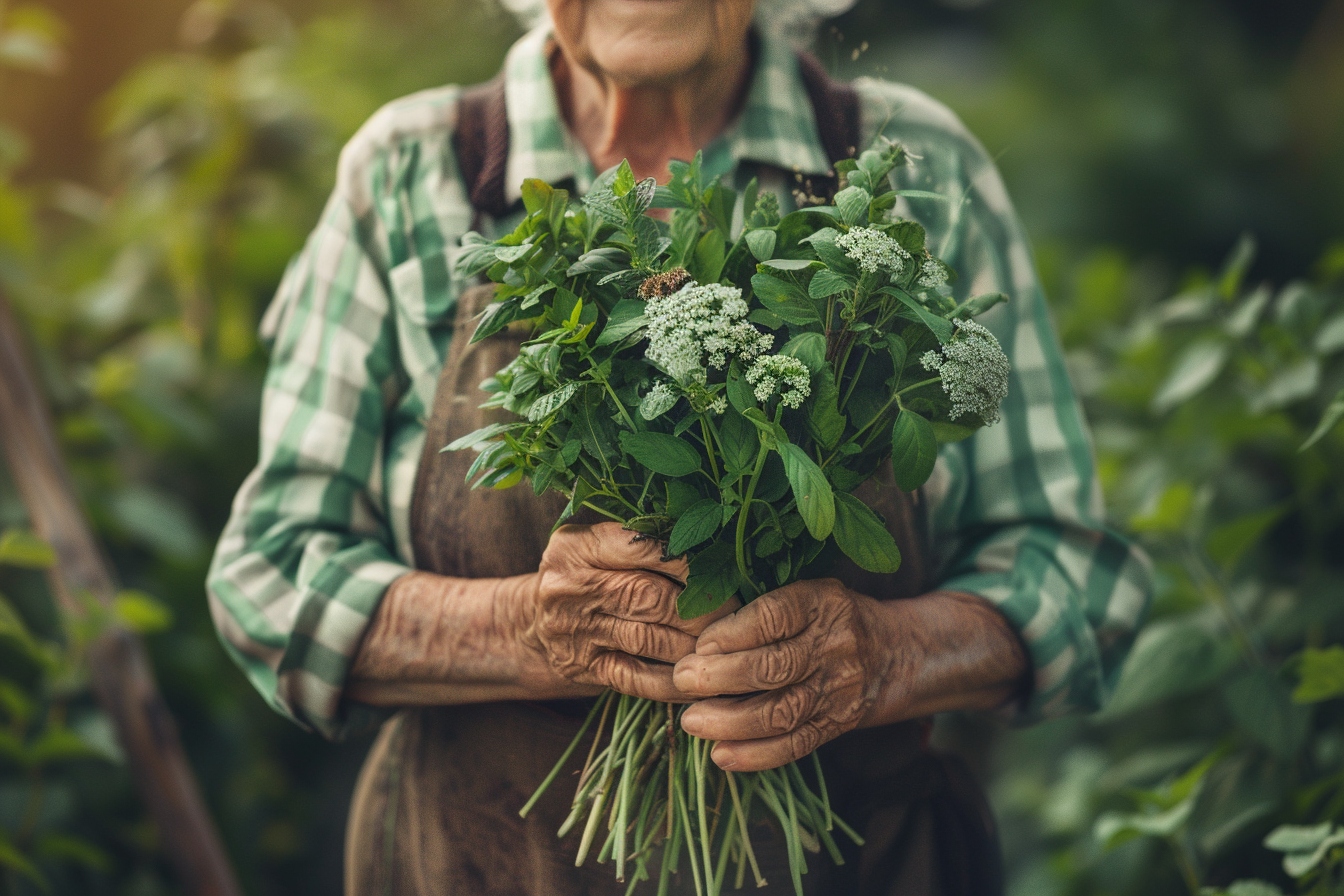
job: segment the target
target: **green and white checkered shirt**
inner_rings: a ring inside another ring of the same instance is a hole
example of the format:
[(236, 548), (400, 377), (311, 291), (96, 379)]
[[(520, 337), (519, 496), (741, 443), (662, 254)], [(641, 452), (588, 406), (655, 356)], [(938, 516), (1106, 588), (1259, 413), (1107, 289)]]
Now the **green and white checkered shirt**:
[[(331, 738), (366, 725), (379, 714), (341, 698), (344, 681), (370, 619), (389, 584), (414, 566), (409, 527), (412, 488), (424, 438), (424, 422), (448, 348), (455, 297), (464, 285), (453, 272), (453, 258), (473, 218), (451, 147), (459, 88), (446, 86), (404, 98), (380, 110), (346, 147), (330, 202), (302, 253), (292, 263), (261, 326), (274, 351), (263, 402), (259, 464), (241, 487), (207, 582), (213, 615), (226, 647), (274, 708)], [(939, 192), (951, 201), (912, 200), (900, 211), (928, 227), (932, 246), (960, 272), (959, 295), (1000, 290), (1012, 298), (982, 319), (998, 336), (1014, 367), (1002, 422), (944, 450), (927, 490), (944, 587), (981, 594), (999, 608), (1021, 634), (1035, 665), (1035, 685), (1025, 717), (1094, 709), (1105, 700), (1152, 590), (1147, 565), (1126, 541), (1106, 529), (1087, 428), (1072, 390), (1019, 223), (991, 160), (948, 109), (907, 86), (860, 79), (865, 143), (880, 133), (906, 146), (914, 162), (900, 173), (901, 187)], [(823, 174), (830, 169), (791, 48), (764, 39), (743, 113), (705, 152), (706, 168), (740, 185), (755, 175), (788, 206), (789, 173)], [(504, 62), (511, 145), (506, 181), (515, 196), (524, 177), (591, 185), (593, 166), (563, 123), (546, 64), (546, 31), (522, 37)]]

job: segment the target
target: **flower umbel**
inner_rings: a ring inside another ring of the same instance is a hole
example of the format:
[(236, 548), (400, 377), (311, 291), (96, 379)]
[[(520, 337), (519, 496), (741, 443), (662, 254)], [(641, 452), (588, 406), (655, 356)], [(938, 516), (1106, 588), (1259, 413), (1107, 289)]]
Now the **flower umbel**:
[(797, 409), (810, 394), (811, 374), (807, 367), (797, 358), (785, 355), (769, 355), (757, 358), (746, 373), (746, 380), (753, 386), (756, 400), (763, 404), (778, 393), (782, 406), (793, 409)]
[(645, 314), (649, 322), (646, 357), (681, 384), (706, 382), (708, 367), (724, 368), (732, 357), (748, 362), (771, 349), (774, 337), (756, 329), (746, 318), (749, 310), (739, 288), (717, 284), (697, 285), (691, 284), (668, 296), (655, 296), (648, 301)]
[(905, 268), (905, 264), (911, 257), (910, 253), (894, 239), (879, 230), (867, 227), (856, 227), (836, 238), (836, 244), (864, 271), (870, 273), (885, 271), (894, 274), (900, 274)]
[(924, 368), (941, 376), (943, 389), (953, 401), (949, 416), (953, 421), (964, 414), (975, 414), (988, 426), (998, 422), (1000, 403), (1007, 394), (1010, 363), (995, 336), (981, 324), (969, 320), (960, 322), (953, 341), (943, 346), (941, 351), (928, 351), (920, 358)]
[(933, 258), (926, 258), (923, 262), (918, 280), (919, 286), (932, 289), (936, 289), (948, 284), (948, 275), (945, 267)]

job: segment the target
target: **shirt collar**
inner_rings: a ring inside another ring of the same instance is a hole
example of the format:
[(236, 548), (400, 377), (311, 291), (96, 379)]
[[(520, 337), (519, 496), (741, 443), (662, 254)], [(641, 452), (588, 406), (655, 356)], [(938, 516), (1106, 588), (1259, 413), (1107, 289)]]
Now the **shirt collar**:
[[(761, 35), (754, 70), (743, 109), (727, 129), (704, 149), (704, 171), (711, 176), (731, 176), (739, 162), (748, 161), (806, 175), (824, 175), (832, 168), (821, 142), (811, 102), (801, 79), (796, 55), (789, 43)], [(504, 63), (506, 104), (511, 143), (506, 166), (505, 198), (511, 203), (519, 200), (522, 181), (534, 177), (554, 184), (571, 178), (580, 192), (587, 191), (595, 175), (590, 158), (563, 122), (546, 55), (551, 26), (543, 25), (523, 36), (510, 50)]]

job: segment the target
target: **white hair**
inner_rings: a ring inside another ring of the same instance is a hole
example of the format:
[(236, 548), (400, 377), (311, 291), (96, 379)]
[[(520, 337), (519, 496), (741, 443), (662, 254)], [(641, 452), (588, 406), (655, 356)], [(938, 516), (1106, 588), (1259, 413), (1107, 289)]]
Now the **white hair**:
[[(842, 14), (852, 8), (858, 0), (756, 0), (755, 23), (761, 31), (772, 36), (782, 37), (800, 45), (810, 42), (815, 35), (815, 30), (822, 20)], [(501, 4), (519, 20), (524, 27), (532, 27), (546, 19), (546, 8), (544, 0), (500, 0)]]

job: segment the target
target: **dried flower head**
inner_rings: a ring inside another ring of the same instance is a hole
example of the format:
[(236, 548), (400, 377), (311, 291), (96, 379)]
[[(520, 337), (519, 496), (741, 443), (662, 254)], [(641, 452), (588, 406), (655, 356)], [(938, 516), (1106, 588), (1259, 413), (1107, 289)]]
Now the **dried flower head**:
[(864, 271), (870, 273), (886, 271), (892, 274), (900, 274), (905, 268), (906, 262), (911, 259), (911, 254), (894, 239), (881, 231), (867, 227), (856, 227), (836, 238), (836, 244)]
[(943, 389), (953, 400), (949, 418), (955, 420), (964, 414), (975, 414), (989, 426), (998, 421), (1001, 402), (1008, 392), (1010, 364), (995, 336), (981, 324), (969, 320), (960, 322), (953, 341), (943, 346), (940, 351), (928, 351), (921, 358), (922, 367), (941, 376)]
[(680, 290), (692, 280), (691, 276), (685, 268), (677, 267), (662, 273), (654, 274), (643, 281), (638, 289), (638, 297), (647, 301), (655, 297), (667, 297)]
[(649, 322), (646, 357), (679, 383), (706, 382), (708, 367), (723, 368), (735, 357), (747, 362), (770, 350), (774, 337), (758, 330), (747, 320), (748, 307), (739, 288), (718, 284), (697, 285), (693, 283), (668, 296), (655, 296), (648, 301), (645, 314)]
[(756, 399), (762, 404), (778, 393), (782, 406), (797, 409), (810, 394), (811, 374), (807, 367), (797, 358), (785, 355), (766, 355), (756, 359), (746, 373), (746, 380), (753, 386)]

